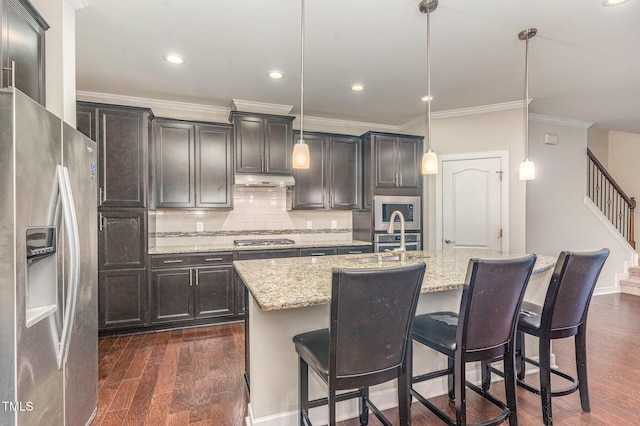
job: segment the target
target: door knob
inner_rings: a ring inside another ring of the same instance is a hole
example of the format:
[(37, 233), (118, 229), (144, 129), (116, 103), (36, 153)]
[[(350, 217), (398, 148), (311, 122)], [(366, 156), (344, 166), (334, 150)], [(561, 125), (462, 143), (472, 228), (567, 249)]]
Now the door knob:
[(455, 243), (455, 241), (447, 239), (445, 239), (445, 243), (449, 244), (454, 243)]

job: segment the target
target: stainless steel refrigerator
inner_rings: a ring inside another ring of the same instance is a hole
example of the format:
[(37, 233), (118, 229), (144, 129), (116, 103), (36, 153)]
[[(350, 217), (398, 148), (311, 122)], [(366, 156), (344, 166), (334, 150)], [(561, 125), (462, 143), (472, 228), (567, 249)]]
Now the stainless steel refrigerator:
[(86, 425), (96, 413), (98, 377), (97, 346), (98, 342), (97, 321), (96, 144), (16, 89), (0, 89), (0, 425)]

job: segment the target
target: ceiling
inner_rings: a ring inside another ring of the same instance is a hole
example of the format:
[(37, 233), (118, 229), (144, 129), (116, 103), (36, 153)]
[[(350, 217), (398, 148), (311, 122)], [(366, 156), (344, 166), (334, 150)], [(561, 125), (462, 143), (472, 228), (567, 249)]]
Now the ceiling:
[[(529, 43), (529, 89), (531, 113), (592, 123), (598, 128), (640, 133), (640, 0), (633, 0), (615, 7), (602, 7), (602, 0), (442, 0), (431, 16), (431, 51), (432, 111), (437, 112), (519, 101), (524, 97), (525, 43), (516, 36), (524, 28), (536, 27), (539, 33)], [(228, 107), (234, 99), (294, 106), (291, 114), (300, 114), (300, 1), (292, 0), (89, 0), (89, 7), (76, 12), (77, 60), (77, 90), (84, 91)], [(306, 0), (304, 114), (308, 116), (400, 126), (424, 115), (425, 105), (418, 99), (426, 93), (426, 16), (418, 11), (419, 0)], [(166, 53), (178, 53), (186, 59), (184, 65), (171, 65), (162, 59)], [(270, 80), (265, 74), (274, 68), (285, 72), (284, 80)], [(348, 87), (355, 82), (365, 84), (366, 90), (355, 94)]]

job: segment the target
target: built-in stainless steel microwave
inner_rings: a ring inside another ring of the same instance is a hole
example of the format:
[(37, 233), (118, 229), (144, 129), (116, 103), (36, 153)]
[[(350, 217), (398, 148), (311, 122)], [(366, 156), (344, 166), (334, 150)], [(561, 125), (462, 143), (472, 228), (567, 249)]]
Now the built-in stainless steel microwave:
[[(374, 227), (375, 231), (386, 231), (389, 226), (391, 216), (394, 211), (400, 211), (404, 217), (405, 221), (405, 229), (415, 231), (421, 230), (421, 197), (417, 196), (374, 196), (373, 207)], [(395, 222), (400, 223), (399, 217), (396, 217)], [(398, 226), (395, 230), (399, 230)]]

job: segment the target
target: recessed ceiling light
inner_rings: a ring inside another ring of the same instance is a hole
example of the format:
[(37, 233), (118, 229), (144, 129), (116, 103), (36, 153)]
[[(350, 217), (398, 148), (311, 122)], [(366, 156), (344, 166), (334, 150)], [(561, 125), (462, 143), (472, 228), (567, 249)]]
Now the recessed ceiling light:
[(164, 59), (168, 62), (172, 64), (182, 64), (185, 62), (183, 58), (181, 56), (174, 54), (168, 54), (164, 56)]
[(363, 91), (365, 90), (365, 86), (362, 84), (354, 84), (350, 86), (350, 90), (357, 92)]
[(627, 2), (630, 0), (603, 0), (602, 6), (616, 6)]
[(423, 96), (419, 99), (423, 102), (427, 102), (433, 100), (433, 96)]
[(280, 79), (284, 78), (284, 73), (280, 71), (274, 70), (267, 73), (267, 76), (272, 79)]

